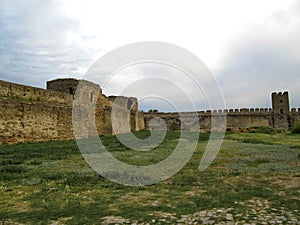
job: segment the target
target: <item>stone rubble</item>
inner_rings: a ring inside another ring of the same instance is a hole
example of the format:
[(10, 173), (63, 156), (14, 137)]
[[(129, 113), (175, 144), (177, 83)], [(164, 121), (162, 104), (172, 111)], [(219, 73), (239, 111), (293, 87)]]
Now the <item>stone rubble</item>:
[[(177, 216), (173, 214), (161, 213), (160, 217), (159, 219), (157, 213), (150, 223), (145, 223), (137, 221), (131, 221), (122, 217), (118, 216), (108, 216), (104, 218), (102, 224), (134, 224), (139, 225), (162, 224), (189, 224), (193, 225), (200, 224), (207, 224), (230, 225), (238, 225), (273, 224), (287, 224), (296, 225), (300, 224), (300, 218), (299, 214), (300, 210), (287, 211), (284, 207), (276, 208), (270, 207), (271, 203), (267, 200), (263, 200), (258, 199), (254, 200), (249, 200), (245, 202), (235, 202), (235, 206), (231, 208), (215, 208), (208, 210), (201, 210), (201, 211), (186, 215)], [(241, 213), (239, 209), (242, 207), (247, 208)], [(234, 212), (239, 211), (239, 214)]]

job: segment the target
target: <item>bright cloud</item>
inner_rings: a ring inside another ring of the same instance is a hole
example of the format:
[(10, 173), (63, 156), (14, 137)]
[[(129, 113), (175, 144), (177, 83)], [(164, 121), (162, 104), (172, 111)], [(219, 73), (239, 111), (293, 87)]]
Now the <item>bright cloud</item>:
[[(131, 0), (127, 1), (113, 0), (109, 1), (75, 0), (52, 0), (48, 1), (30, 0), (18, 0), (14, 1), (2, 0), (0, 4), (0, 79), (31, 85), (44, 87), (45, 81), (61, 77), (70, 77), (81, 78), (93, 62), (106, 53), (116, 48), (133, 42), (148, 41), (158, 41), (169, 42), (185, 48), (197, 55), (210, 69), (215, 75), (224, 93), (226, 104), (230, 107), (270, 107), (269, 94), (273, 91), (290, 90), (291, 106), (300, 106), (300, 94), (298, 90), (300, 69), (299, 63), (300, 29), (300, 4), (295, 0), (251, 0), (246, 1), (234, 0), (220, 1), (216, 0), (208, 1), (180, 1), (172, 0), (160, 1), (156, 0), (150, 1)], [(104, 91), (107, 95), (114, 94), (119, 89), (118, 85), (152, 75), (163, 74), (174, 78), (174, 70), (156, 67), (151, 68), (146, 65), (136, 68), (132, 68), (117, 74), (110, 86), (104, 87)], [(174, 80), (175, 83), (181, 84), (181, 80)]]

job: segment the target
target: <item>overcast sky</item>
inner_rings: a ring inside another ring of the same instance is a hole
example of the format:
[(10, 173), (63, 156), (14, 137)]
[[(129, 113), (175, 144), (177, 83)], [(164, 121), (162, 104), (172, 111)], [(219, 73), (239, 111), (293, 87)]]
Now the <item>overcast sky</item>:
[[(215, 77), (224, 95), (226, 108), (259, 107), (271, 107), (270, 96), (271, 92), (289, 90), (291, 107), (300, 107), (300, 1), (294, 0), (244, 0), (196, 1), (156, 0), (149, 1), (135, 0), (120, 1), (112, 0), (108, 1), (72, 0), (0, 0), (0, 79), (23, 84), (45, 88), (45, 82), (52, 79), (68, 77), (82, 78), (90, 66), (100, 57), (118, 47), (135, 42), (148, 41), (160, 41), (175, 44), (184, 48), (198, 56), (207, 66)], [(164, 76), (173, 79), (175, 86), (166, 84), (165, 89), (169, 90), (168, 95), (176, 96), (176, 85), (182, 84), (182, 80), (173, 75), (182, 72), (160, 65), (144, 65), (140, 64), (128, 67), (116, 74), (109, 85), (100, 84), (105, 95), (119, 94), (120, 86), (149, 76)], [(143, 109), (154, 108), (165, 110), (171, 109), (168, 105), (153, 99), (140, 104)], [(150, 87), (162, 88), (163, 81), (160, 85), (153, 83), (149, 83)], [(178, 96), (171, 101), (185, 102)], [(198, 109), (206, 109), (207, 105), (199, 104)], [(134, 92), (137, 96), (136, 89), (145, 87), (139, 83)]]

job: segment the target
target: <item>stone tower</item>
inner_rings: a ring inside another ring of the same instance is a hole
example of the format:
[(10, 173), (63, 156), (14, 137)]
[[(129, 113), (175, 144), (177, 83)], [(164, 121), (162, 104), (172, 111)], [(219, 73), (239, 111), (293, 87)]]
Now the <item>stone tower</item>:
[(272, 118), (272, 123), (273, 127), (278, 128), (286, 129), (290, 129), (291, 124), (290, 123), (290, 112), (289, 99), (288, 92), (281, 92), (277, 93), (275, 92), (273, 93), (272, 94), (272, 111), (273, 109)]
[(283, 95), (280, 91), (279, 93), (274, 92), (273, 94), (272, 92), (272, 106), (273, 112), (277, 114), (277, 113), (282, 114), (288, 114), (290, 112), (289, 99), (288, 92), (284, 92)]
[(89, 92), (87, 93), (86, 94), (86, 102), (94, 103), (96, 101), (96, 97), (99, 93), (102, 94), (102, 90), (99, 85), (96, 84), (85, 80), (80, 80), (69, 78), (65, 78), (67, 79), (58, 79), (50, 81), (47, 81), (47, 90), (56, 91), (65, 93), (70, 94), (74, 96), (80, 82), (81, 86), (85, 86), (86, 88), (85, 92)]
[(58, 79), (50, 81), (47, 81), (47, 88), (48, 90), (57, 91), (73, 95), (75, 94), (77, 86), (78, 86), (79, 81), (75, 79), (68, 78), (66, 79)]

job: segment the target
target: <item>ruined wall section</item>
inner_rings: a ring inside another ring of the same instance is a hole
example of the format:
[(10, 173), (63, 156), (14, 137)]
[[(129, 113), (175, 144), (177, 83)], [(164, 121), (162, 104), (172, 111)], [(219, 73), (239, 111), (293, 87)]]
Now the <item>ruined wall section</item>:
[(145, 116), (143, 111), (138, 111), (138, 127), (139, 131), (141, 130), (145, 130)]
[(158, 129), (179, 130), (194, 131), (198, 131), (199, 129), (199, 123), (200, 121), (198, 119), (197, 112), (192, 112), (170, 113), (151, 112), (149, 112), (151, 113), (143, 113), (144, 121), (144, 125), (143, 125), (146, 130)]
[[(72, 94), (74, 94), (74, 100), (76, 108), (76, 112), (75, 116), (80, 120), (81, 127), (77, 128), (82, 130), (81, 131), (80, 137), (88, 137), (96, 135), (108, 135), (120, 133), (127, 133), (127, 132), (139, 130), (138, 117), (138, 104), (136, 98), (120, 96), (108, 96), (103, 95), (100, 86), (94, 83), (85, 80), (67, 79), (57, 79), (52, 81), (47, 81), (47, 89)], [(114, 126), (111, 124), (114, 120)], [(97, 130), (97, 133), (94, 131)]]
[(30, 103), (31, 102), (46, 102), (50, 104), (62, 104), (71, 105), (72, 101), (72, 96), (69, 94), (59, 92), (55, 91), (51, 91), (39, 88), (22, 85), (19, 84), (2, 81), (0, 79), (0, 99), (5, 99), (13, 101), (25, 101)]
[(72, 108), (68, 106), (61, 106), (47, 105), (36, 102), (32, 103), (6, 100), (0, 100), (1, 115), (0, 118), (0, 144), (6, 144), (22, 142), (35, 141), (58, 140), (63, 140), (72, 139), (73, 137), (71, 118), (72, 112)]
[[(122, 97), (124, 100), (124, 104), (117, 104), (118, 117), (117, 118), (123, 125), (127, 125), (127, 129), (114, 131), (112, 127), (111, 115), (111, 111), (113, 103), (112, 98), (109, 98), (102, 94), (101, 88), (97, 85), (87, 81), (80, 82), (80, 86), (84, 87), (77, 92), (75, 91), (80, 81), (73, 79), (68, 79), (64, 80), (60, 79), (52, 82), (48, 82), (48, 87), (52, 90), (47, 90), (8, 82), (0, 81), (0, 144), (4, 144), (33, 141), (59, 140), (74, 139), (72, 119), (76, 116), (79, 122), (77, 125), (78, 136), (84, 138), (96, 135), (109, 135), (121, 132), (127, 132), (134, 131), (139, 129), (137, 99)], [(73, 100), (76, 96), (71, 95), (68, 91), (71, 83), (77, 86), (73, 90), (82, 97), (81, 101), (82, 107), (78, 107), (73, 111)], [(64, 87), (60, 90), (58, 87)], [(64, 90), (66, 92), (59, 92)]]
[[(82, 86), (86, 86), (90, 88), (90, 91), (95, 90), (101, 93), (102, 95), (102, 90), (99, 85), (96, 84), (86, 80), (79, 80), (71, 78), (65, 78), (63, 79), (56, 79), (51, 81), (47, 81), (47, 90), (57, 91), (60, 92), (68, 94), (75, 95), (77, 89), (80, 82), (81, 87)], [(90, 95), (91, 98), (94, 96)]]
[(0, 81), (0, 144), (3, 144), (32, 141), (40, 141), (62, 139), (60, 140), (71, 139), (73, 136), (71, 123), (72, 110), (71, 106), (72, 100), (72, 95), (54, 91), (50, 91), (39, 88), (22, 85), (3, 81)]
[(162, 124), (158, 121), (154, 119), (156, 118), (160, 118), (164, 120), (167, 126), (167, 129), (170, 130), (180, 130), (181, 122), (179, 119), (179, 114), (177, 113), (171, 113), (153, 112), (144, 113), (146, 112), (143, 113), (144, 117), (144, 126), (146, 130), (157, 129), (161, 129), (165, 128), (161, 126)]
[(109, 96), (108, 98), (109, 102), (106, 104), (110, 111), (111, 115), (112, 133), (115, 134), (122, 133), (126, 133), (134, 131), (139, 131), (140, 129), (139, 118), (138, 108), (138, 104), (137, 99), (132, 97), (116, 96)]

